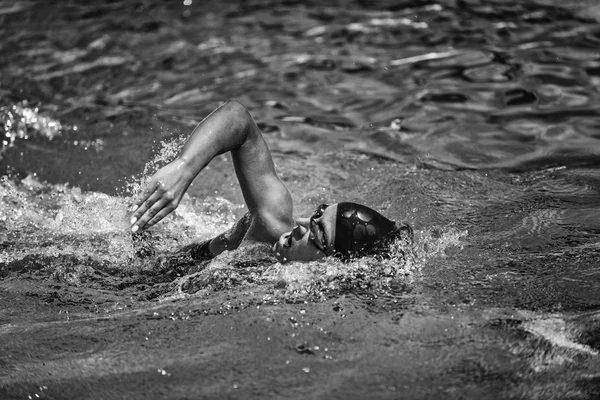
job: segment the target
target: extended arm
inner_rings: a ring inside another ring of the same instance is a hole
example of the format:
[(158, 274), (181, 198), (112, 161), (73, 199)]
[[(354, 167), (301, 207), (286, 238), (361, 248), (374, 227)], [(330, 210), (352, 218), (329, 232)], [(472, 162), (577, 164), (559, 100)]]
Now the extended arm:
[(194, 178), (198, 175), (215, 156), (230, 151), (239, 183), (247, 206), (252, 216), (250, 226), (246, 234), (246, 239), (270, 242), (274, 241), (284, 232), (290, 229), (292, 224), (292, 199), (286, 187), (277, 176), (269, 150), (256, 124), (245, 107), (235, 100), (230, 100), (214, 111), (197, 126), (184, 146), (179, 157), (162, 168), (152, 177), (134, 203), (135, 210), (132, 216), (132, 232), (151, 227), (175, 209)]

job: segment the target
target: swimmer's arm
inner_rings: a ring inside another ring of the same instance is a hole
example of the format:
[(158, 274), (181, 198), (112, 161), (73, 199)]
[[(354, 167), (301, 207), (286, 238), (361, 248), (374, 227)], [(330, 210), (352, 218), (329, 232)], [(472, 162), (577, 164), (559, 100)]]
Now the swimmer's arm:
[(195, 128), (182, 150), (178, 158), (161, 169), (152, 177), (134, 203), (135, 211), (132, 216), (132, 230), (145, 229), (154, 225), (175, 209), (194, 178), (198, 175), (215, 156), (231, 151), (236, 173), (245, 201), (252, 216), (252, 221), (245, 239), (264, 241), (274, 241), (284, 232), (290, 229), (292, 224), (292, 199), (286, 187), (277, 176), (270, 152), (259, 129), (247, 110), (242, 104), (234, 100), (230, 100), (214, 111)]
[(207, 260), (212, 258), (226, 250), (236, 249), (241, 243), (246, 235), (251, 222), (251, 214), (248, 212), (234, 224), (232, 228), (209, 240), (197, 243), (193, 243), (178, 250), (178, 254), (190, 255), (192, 259), (199, 261)]

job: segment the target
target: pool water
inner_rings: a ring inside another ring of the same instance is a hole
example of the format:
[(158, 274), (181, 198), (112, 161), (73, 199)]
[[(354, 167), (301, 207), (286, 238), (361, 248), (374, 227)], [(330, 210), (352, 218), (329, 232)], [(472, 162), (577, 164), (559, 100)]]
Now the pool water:
[[(600, 7), (592, 0), (561, 2), (548, 0), (336, 1), (153, 1), (5, 1), (0, 2), (0, 233), (0, 398), (159, 398), (594, 399), (600, 397), (600, 127)], [(399, 244), (389, 259), (368, 258), (345, 264), (335, 260), (281, 265), (260, 246), (225, 253), (209, 263), (195, 264), (172, 256), (181, 246), (216, 235), (233, 224), (246, 210), (228, 154), (217, 157), (198, 177), (175, 213), (142, 236), (128, 232), (129, 207), (142, 182), (174, 156), (194, 126), (228, 97), (244, 102), (262, 129), (280, 175), (294, 197), (297, 217), (311, 213), (318, 204), (349, 200), (368, 204), (393, 219), (410, 223), (416, 231), (414, 245)]]

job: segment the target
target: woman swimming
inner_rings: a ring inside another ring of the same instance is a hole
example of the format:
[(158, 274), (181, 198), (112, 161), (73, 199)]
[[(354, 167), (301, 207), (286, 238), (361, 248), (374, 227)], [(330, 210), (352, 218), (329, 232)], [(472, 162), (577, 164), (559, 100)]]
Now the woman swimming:
[(153, 226), (175, 209), (193, 180), (215, 156), (231, 151), (235, 171), (249, 212), (229, 230), (210, 240), (186, 247), (195, 259), (211, 259), (226, 250), (233, 250), (245, 241), (273, 243), (273, 251), (280, 262), (293, 261), (312, 261), (328, 256), (333, 256), (348, 259), (378, 252), (387, 247), (395, 238), (412, 237), (412, 229), (406, 224), (398, 224), (386, 218), (373, 209), (359, 204), (346, 202), (329, 205), (322, 204), (311, 217), (294, 221), (292, 198), (288, 190), (276, 173), (270, 152), (257, 125), (244, 105), (234, 100), (229, 100), (206, 117), (194, 130), (177, 158), (154, 174), (134, 201), (131, 228), (133, 233)]

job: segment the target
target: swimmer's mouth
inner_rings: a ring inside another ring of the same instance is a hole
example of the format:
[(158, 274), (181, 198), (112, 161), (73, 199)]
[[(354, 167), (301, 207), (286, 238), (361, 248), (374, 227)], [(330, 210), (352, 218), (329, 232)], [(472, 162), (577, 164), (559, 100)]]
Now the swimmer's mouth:
[(287, 233), (284, 233), (280, 238), (275, 244), (275, 246), (279, 246), (280, 249), (287, 249), (291, 248), (292, 244), (292, 236), (291, 232)]

